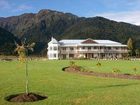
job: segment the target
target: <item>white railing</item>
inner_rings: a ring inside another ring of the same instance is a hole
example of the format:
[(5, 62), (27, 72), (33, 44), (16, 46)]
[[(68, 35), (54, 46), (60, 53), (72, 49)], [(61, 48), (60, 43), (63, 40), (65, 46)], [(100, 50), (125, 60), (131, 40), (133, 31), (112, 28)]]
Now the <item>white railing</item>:
[(63, 50), (59, 51), (63, 54), (70, 53), (74, 54), (72, 53), (127, 53), (129, 51), (125, 50), (111, 50), (99, 49), (101, 50), (97, 49), (98, 50), (90, 49), (86, 49), (82, 50)]

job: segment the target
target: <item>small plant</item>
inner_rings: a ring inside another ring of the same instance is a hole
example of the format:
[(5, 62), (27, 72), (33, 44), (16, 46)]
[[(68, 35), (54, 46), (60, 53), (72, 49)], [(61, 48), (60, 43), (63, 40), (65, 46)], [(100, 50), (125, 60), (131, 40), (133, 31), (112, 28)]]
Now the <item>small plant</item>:
[(133, 70), (136, 76), (137, 69), (138, 68), (134, 67)]
[(101, 66), (101, 63), (99, 62), (95, 65), (99, 67)]
[(21, 45), (20, 45), (15, 42), (16, 46), (15, 52), (19, 53), (18, 54), (18, 60), (21, 62), (25, 63), (25, 74), (26, 84), (26, 88), (25, 91), (26, 89), (26, 94), (30, 93), (29, 92), (29, 88), (28, 83), (29, 85), (28, 74), (28, 52), (29, 50), (33, 51), (33, 47), (35, 46), (35, 43), (30, 44), (26, 44), (24, 39), (24, 43), (23, 41)]
[(80, 71), (82, 72), (86, 72), (87, 71), (84, 67), (80, 66)]
[(113, 68), (113, 73), (117, 73), (117, 74), (121, 72), (118, 68)]
[(76, 66), (74, 61), (70, 61), (70, 67), (72, 67)]

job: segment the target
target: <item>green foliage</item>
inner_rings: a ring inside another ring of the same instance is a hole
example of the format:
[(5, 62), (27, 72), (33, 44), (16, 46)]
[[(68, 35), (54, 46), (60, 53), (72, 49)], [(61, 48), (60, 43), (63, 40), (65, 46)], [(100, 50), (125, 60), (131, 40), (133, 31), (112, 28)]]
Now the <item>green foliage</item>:
[(34, 45), (35, 47), (35, 43), (30, 44), (26, 45), (25, 43), (22, 43), (22, 45), (16, 44), (17, 48), (16, 47), (15, 52), (17, 52), (19, 56), (19, 61), (24, 62), (26, 61), (28, 54), (28, 50), (34, 51), (33, 50)]
[(68, 62), (70, 63), (70, 67), (74, 69), (76, 71), (87, 72), (90, 71), (86, 69), (82, 66), (76, 65), (77, 64), (73, 61)]
[(136, 75), (137, 70), (136, 66), (135, 68), (134, 66), (133, 70)]
[(9, 55), (13, 54), (13, 49), (14, 51), (15, 47), (14, 41), (18, 41), (18, 39), (11, 33), (2, 28), (0, 28), (0, 55)]
[(95, 65), (99, 67), (101, 66), (101, 63), (99, 62)]
[(136, 57), (140, 57), (140, 49), (136, 49), (135, 51)]
[(133, 56), (134, 54), (134, 50), (135, 46), (134, 48), (134, 43), (132, 39), (133, 38), (129, 38), (127, 42), (128, 52), (129, 56)]
[(76, 66), (74, 61), (72, 61), (68, 62), (70, 63), (70, 67), (72, 67)]
[(134, 43), (132, 39), (133, 38), (129, 38), (127, 42), (127, 46), (129, 50), (133, 50), (134, 48), (133, 43)]
[(81, 66), (78, 67), (80, 67), (80, 71), (83, 72), (88, 72), (89, 70)]
[(120, 69), (117, 68), (113, 68), (113, 71), (111, 72), (117, 73), (117, 74), (121, 72)]
[(34, 51), (33, 50), (34, 45), (35, 47), (35, 43), (29, 44), (26, 45), (25, 41), (24, 39), (24, 43), (23, 41), (21, 45), (20, 45), (16, 43), (16, 47), (17, 46), (15, 50), (18, 54), (19, 56), (19, 61), (21, 62), (25, 62), (26, 65), (24, 66), (26, 67), (25, 72), (26, 84), (25, 88), (27, 89), (25, 89), (27, 94), (29, 93), (29, 85), (28, 72), (28, 64), (27, 60), (28, 62), (27, 56), (28, 58), (28, 50)]

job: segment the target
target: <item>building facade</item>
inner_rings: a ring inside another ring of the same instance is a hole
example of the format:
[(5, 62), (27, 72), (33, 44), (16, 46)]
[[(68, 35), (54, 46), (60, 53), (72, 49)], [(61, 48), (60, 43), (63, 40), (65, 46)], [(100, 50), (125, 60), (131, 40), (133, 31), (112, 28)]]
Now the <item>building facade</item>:
[(84, 40), (82, 39), (78, 40), (76, 39), (66, 40), (62, 40), (58, 41), (54, 38), (52, 37), (51, 41), (48, 44), (48, 49), (47, 56), (48, 54), (48, 59), (72, 59), (85, 58), (89, 59), (98, 58), (102, 59), (104, 58), (108, 59), (115, 58), (113, 59), (121, 58), (128, 53), (127, 46), (128, 45), (121, 44), (121, 43), (109, 40), (94, 40), (90, 38)]

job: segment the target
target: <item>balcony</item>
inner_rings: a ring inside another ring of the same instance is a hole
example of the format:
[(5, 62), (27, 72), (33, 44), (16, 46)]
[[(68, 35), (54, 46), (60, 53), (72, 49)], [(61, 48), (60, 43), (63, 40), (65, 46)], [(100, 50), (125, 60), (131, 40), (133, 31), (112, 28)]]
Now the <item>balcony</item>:
[(76, 50), (61, 50), (60, 53), (63, 54), (73, 54), (77, 53)]
[(128, 53), (128, 50), (124, 50), (118, 49), (119, 50), (114, 49), (112, 50), (106, 50), (103, 52), (108, 53)]
[(82, 53), (127, 53), (128, 51), (124, 49), (123, 50), (121, 49), (79, 49), (77, 50), (61, 50), (60, 53), (63, 54), (69, 54)]

